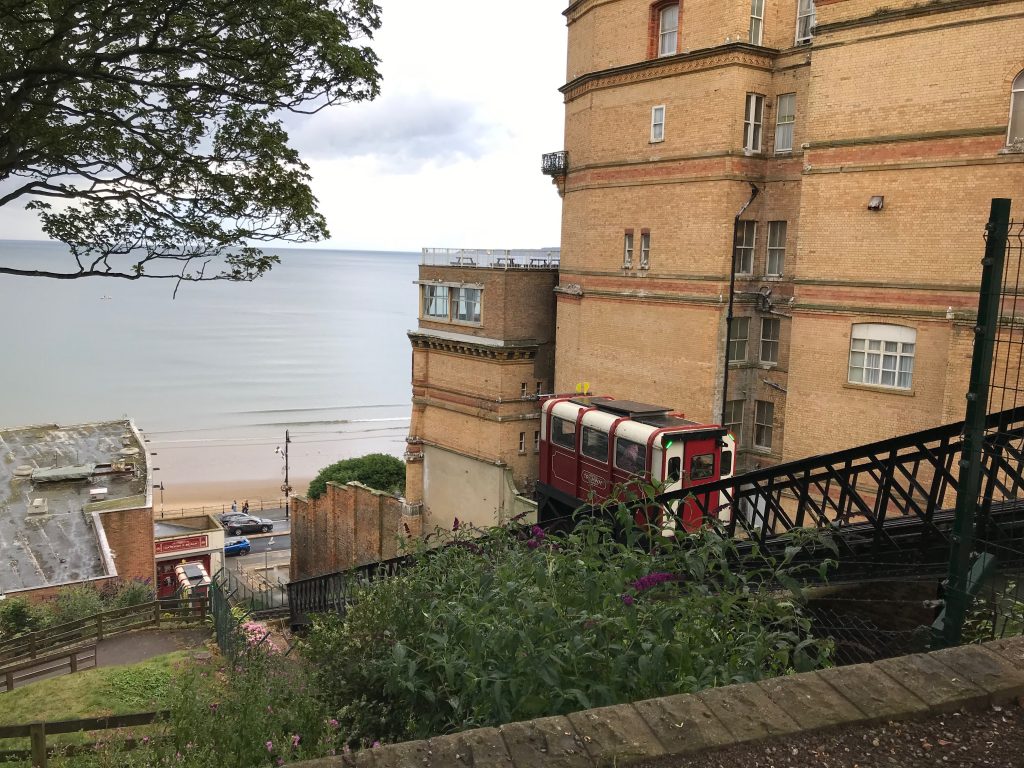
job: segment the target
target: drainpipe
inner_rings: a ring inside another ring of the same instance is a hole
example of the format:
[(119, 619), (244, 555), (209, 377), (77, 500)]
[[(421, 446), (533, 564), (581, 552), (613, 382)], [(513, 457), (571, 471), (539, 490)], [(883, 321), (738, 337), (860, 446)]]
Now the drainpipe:
[(731, 323), (733, 319), (734, 293), (736, 270), (735, 254), (739, 241), (739, 223), (741, 217), (760, 192), (754, 184), (750, 182), (751, 192), (750, 197), (739, 210), (734, 219), (734, 228), (733, 251), (730, 257), (730, 277), (728, 294), (727, 321), (724, 357), (723, 387), (720, 416), (720, 420), (724, 425), (726, 406), (728, 395), (729, 367), (729, 350), (732, 336), (731, 331)]

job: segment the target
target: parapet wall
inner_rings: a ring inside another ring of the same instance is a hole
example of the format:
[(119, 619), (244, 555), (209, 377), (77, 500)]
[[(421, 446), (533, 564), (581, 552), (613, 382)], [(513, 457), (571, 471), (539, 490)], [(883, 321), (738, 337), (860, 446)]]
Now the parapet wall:
[(399, 554), (400, 539), (421, 535), (421, 517), (407, 514), (407, 506), (403, 499), (368, 487), (358, 482), (351, 482), (345, 485), (328, 483), (325, 493), (315, 500), (298, 497), (292, 499), (290, 577), (292, 581), (330, 573), (352, 567), (395, 557)]

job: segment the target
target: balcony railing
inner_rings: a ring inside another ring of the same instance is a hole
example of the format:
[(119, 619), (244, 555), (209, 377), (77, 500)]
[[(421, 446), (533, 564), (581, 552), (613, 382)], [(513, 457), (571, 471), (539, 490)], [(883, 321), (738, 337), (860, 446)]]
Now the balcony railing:
[(560, 262), (560, 252), (559, 248), (537, 249), (480, 249), (458, 248), (423, 248), (421, 264), (427, 266), (485, 267), (499, 269), (557, 269)]
[(568, 168), (567, 151), (559, 151), (557, 152), (547, 153), (542, 155), (542, 174), (553, 176), (566, 175)]

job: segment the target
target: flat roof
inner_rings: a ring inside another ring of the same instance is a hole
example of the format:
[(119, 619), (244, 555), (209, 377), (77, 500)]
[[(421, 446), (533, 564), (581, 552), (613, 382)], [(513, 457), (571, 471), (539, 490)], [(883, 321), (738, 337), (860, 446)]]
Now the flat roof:
[[(148, 496), (147, 452), (140, 436), (130, 419), (70, 426), (44, 425), (0, 429), (0, 594), (87, 580), (109, 575), (99, 533), (95, 529), (93, 511), (146, 507)], [(107, 488), (103, 502), (90, 499), (90, 489)], [(80, 469), (95, 464), (91, 476), (78, 479)], [(38, 472), (65, 468), (68, 472)]]

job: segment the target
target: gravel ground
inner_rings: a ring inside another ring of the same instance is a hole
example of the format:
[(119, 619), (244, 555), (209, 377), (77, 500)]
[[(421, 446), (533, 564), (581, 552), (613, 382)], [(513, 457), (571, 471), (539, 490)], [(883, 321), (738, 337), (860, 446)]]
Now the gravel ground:
[(780, 738), (681, 758), (668, 758), (644, 764), (643, 768), (850, 768), (922, 768), (936, 766), (947, 768), (1024, 768), (1024, 709), (1016, 704), (977, 712), (944, 715), (917, 721), (892, 722), (879, 726), (866, 726)]

